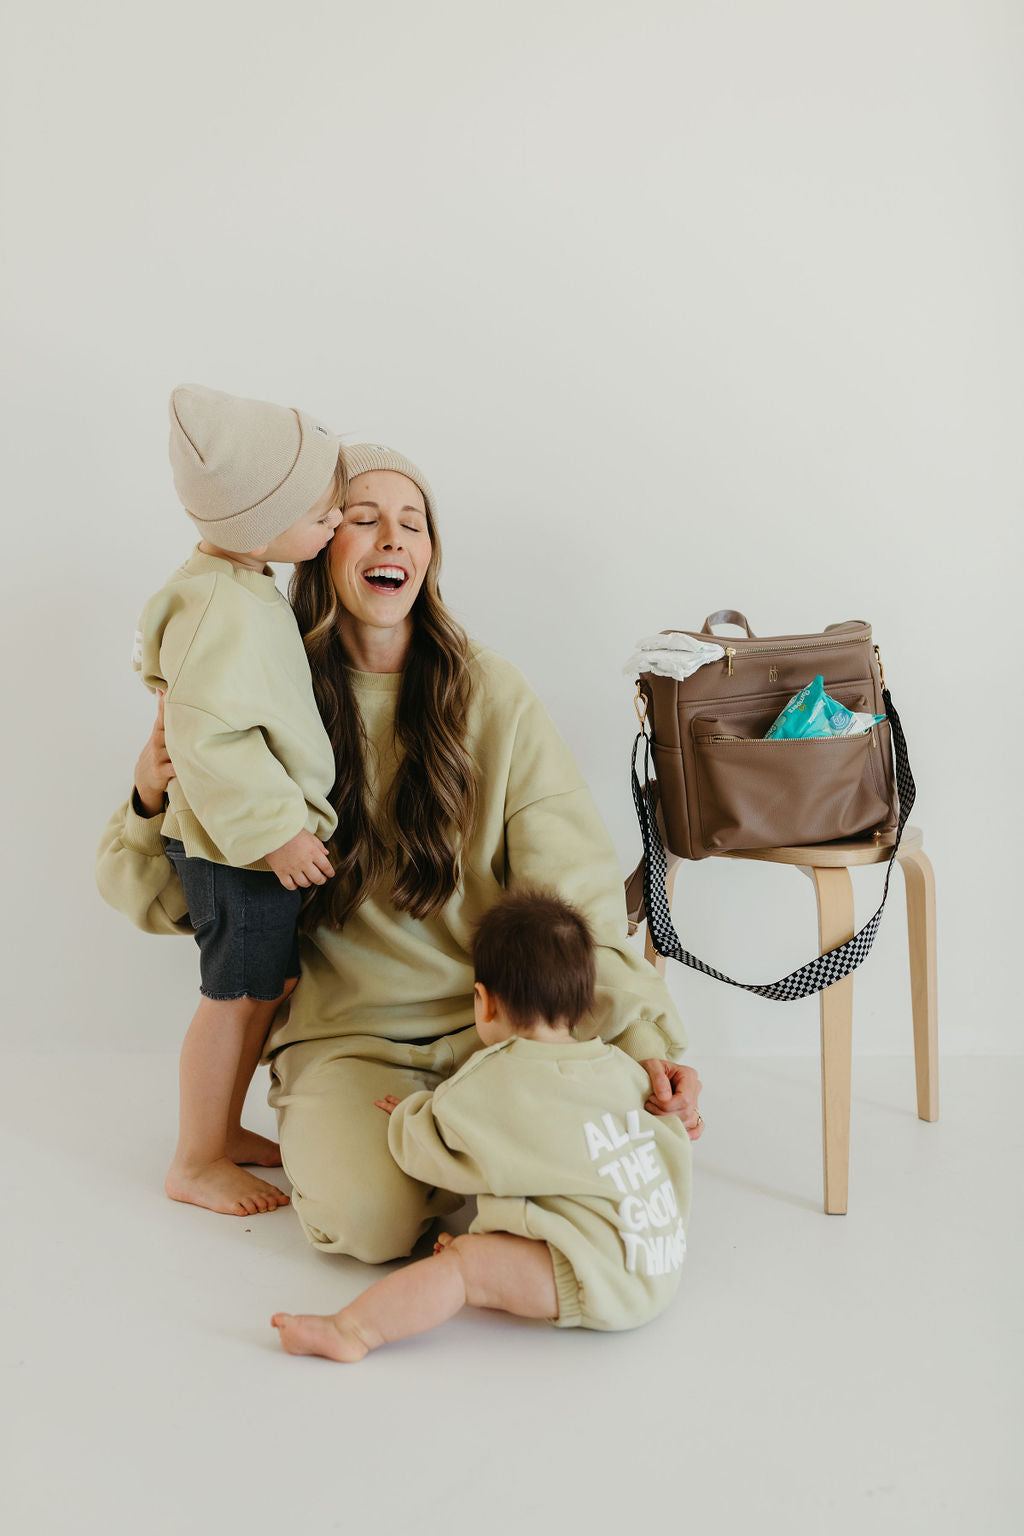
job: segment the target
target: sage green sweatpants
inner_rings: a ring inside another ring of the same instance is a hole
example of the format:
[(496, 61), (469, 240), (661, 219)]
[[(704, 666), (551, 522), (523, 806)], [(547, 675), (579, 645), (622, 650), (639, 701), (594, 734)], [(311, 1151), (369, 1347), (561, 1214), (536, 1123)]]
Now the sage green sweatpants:
[(283, 1164), (292, 1185), (292, 1203), (310, 1243), (324, 1251), (342, 1253), (373, 1264), (406, 1256), (434, 1220), (461, 1207), (464, 1197), (431, 1187), (409, 1177), (396, 1165), (388, 1146), (388, 1117), (373, 1101), (391, 1093), (400, 1099), (415, 1091), (435, 1089), (482, 1046), (474, 1026), (416, 1046), (363, 1035), (302, 1042), (285, 1047), (272, 1058), (269, 1101), (276, 1111)]

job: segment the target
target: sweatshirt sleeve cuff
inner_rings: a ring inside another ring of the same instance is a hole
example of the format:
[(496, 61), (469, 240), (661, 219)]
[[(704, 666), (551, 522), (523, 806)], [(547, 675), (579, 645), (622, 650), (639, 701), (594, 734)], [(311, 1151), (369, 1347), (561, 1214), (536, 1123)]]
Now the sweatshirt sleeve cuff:
[(121, 840), (125, 847), (135, 852), (151, 856), (163, 855), (164, 851), (164, 842), (161, 832), (164, 816), (161, 811), (150, 817), (142, 816), (134, 809), (134, 793), (126, 805)]
[(638, 1062), (649, 1059), (669, 1060), (675, 1057), (682, 1048), (675, 1045), (667, 1039), (663, 1032), (653, 1021), (638, 1018), (611, 1042)]

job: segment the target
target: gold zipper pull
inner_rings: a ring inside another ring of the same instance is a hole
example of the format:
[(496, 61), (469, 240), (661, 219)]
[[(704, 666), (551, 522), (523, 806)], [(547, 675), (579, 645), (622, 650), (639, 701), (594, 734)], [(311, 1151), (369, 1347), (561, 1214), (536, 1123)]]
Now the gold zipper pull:
[(736, 653), (735, 648), (726, 646), (725, 650), (727, 661), (727, 676), (733, 676), (733, 658)]

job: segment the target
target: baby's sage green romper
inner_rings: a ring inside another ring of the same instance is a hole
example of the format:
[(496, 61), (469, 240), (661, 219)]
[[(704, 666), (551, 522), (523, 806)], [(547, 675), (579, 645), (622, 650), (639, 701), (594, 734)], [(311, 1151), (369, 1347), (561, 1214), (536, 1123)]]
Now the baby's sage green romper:
[(471, 1233), (506, 1232), (546, 1242), (553, 1260), (561, 1325), (617, 1330), (640, 1326), (665, 1309), (676, 1293), (685, 1251), (691, 1180), (691, 1146), (685, 1129), (677, 1117), (654, 1117), (642, 1109), (650, 1090), (647, 1073), (615, 1046), (598, 1041), (550, 1043), (514, 1037), (478, 1053), (433, 1094), (414, 1094), (401, 1102), (390, 1119), (389, 1144), (398, 1164), (418, 1179), (479, 1198)]

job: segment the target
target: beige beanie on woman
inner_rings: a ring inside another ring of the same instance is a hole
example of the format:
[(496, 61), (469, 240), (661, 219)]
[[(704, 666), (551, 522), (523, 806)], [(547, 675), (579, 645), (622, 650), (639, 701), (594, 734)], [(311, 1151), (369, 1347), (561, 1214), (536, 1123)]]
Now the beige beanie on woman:
[(241, 554), (261, 547), (294, 524), (322, 498), (337, 468), (340, 445), (336, 434), (301, 410), (235, 396), (199, 385), (185, 384), (173, 390), (170, 400), (170, 457), (176, 493), (204, 539), (222, 549)]
[(413, 462), (397, 450), (380, 444), (361, 443), (345, 446), (343, 452), (349, 482), (361, 474), (379, 470), (392, 470), (402, 474), (415, 483), (423, 494), (424, 500), (432, 519), (436, 522), (436, 506), (432, 490), (425, 476)]

